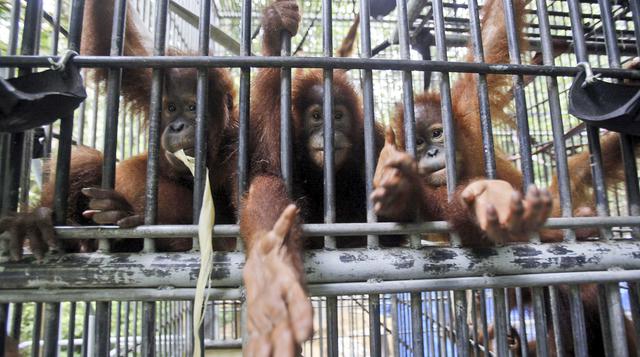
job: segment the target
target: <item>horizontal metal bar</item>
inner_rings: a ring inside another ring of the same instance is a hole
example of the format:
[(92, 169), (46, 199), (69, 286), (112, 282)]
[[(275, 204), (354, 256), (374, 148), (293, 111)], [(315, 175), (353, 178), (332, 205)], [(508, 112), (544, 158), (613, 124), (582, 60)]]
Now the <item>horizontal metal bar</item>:
[(217, 340), (209, 339), (205, 339), (204, 344), (206, 348), (217, 349), (238, 349), (242, 348), (242, 339)]
[[(72, 59), (76, 65), (83, 67), (121, 67), (125, 68), (146, 67), (152, 68), (183, 67), (259, 67), (308, 68), (390, 70), (405, 70), (447, 72), (457, 72), (503, 74), (544, 75), (549, 76), (575, 76), (581, 69), (574, 67), (546, 66), (541, 65), (495, 64), (416, 60), (385, 59), (326, 57), (232, 56), (167, 56), (163, 57), (145, 56), (77, 56)], [(49, 58), (58, 59), (54, 56), (0, 56), (0, 67), (50, 67)], [(624, 69), (600, 68), (593, 68), (593, 72), (604, 77), (640, 79), (640, 71)]]
[[(184, 301), (193, 300), (195, 293), (195, 288), (162, 289), (160, 288), (141, 288), (85, 289), (74, 288), (72, 289), (48, 289), (44, 290), (30, 289), (1, 290), (0, 303), (7, 302), (47, 302), (70, 301)], [(206, 290), (208, 295), (213, 299), (227, 300), (242, 299), (242, 291), (238, 288), (210, 288)]]
[[(551, 274), (524, 274), (505, 276), (490, 276), (389, 281), (372, 280), (365, 282), (313, 284), (309, 285), (309, 293), (314, 296), (368, 294), (373, 293), (382, 294), (386, 293), (468, 289), (517, 287), (531, 287), (561, 284), (575, 284), (598, 283), (640, 280), (640, 270), (614, 270), (612, 271), (555, 273)], [(148, 288), (127, 288), (123, 289), (49, 289), (45, 290), (33, 289), (22, 289), (2, 290), (0, 297), (0, 303), (25, 302), (90, 301), (129, 301), (192, 300), (195, 293), (195, 288), (158, 289)], [(243, 295), (241, 290), (237, 288), (208, 288), (207, 293), (210, 299), (223, 300), (240, 299)]]
[[(640, 242), (627, 241), (605, 243), (595, 242), (515, 245), (483, 249), (430, 247), (416, 250), (408, 248), (328, 250), (310, 250), (305, 252), (305, 270), (308, 283), (364, 282), (372, 279), (385, 281), (396, 280), (463, 277), (493, 275), (508, 275), (514, 272), (525, 274), (588, 271), (601, 271), (609, 269), (640, 269)], [(4, 289), (47, 288), (134, 288), (153, 287), (178, 288), (193, 287), (200, 268), (200, 255), (195, 253), (102, 254), (97, 252), (48, 256), (38, 265), (32, 258), (25, 258), (22, 262), (0, 263), (0, 280)], [(238, 287), (241, 283), (241, 276), (244, 263), (244, 252), (216, 252), (213, 258), (211, 287)]]
[[(55, 228), (57, 237), (61, 239), (110, 239), (151, 238), (164, 239), (182, 237), (189, 237), (197, 235), (197, 225), (153, 225), (151, 226), (141, 226), (131, 229), (121, 229), (115, 226), (59, 226)], [(339, 236), (384, 235), (400, 235), (430, 233), (445, 233), (449, 231), (449, 223), (442, 221), (436, 221), (417, 224), (405, 224), (388, 222), (372, 223), (342, 223), (320, 224), (303, 224), (303, 235), (308, 236), (322, 236), (326, 235)], [(549, 218), (544, 227), (551, 229), (601, 227), (613, 227), (636, 226), (640, 225), (640, 216), (613, 216), (609, 217), (581, 217)], [(215, 237), (234, 237), (239, 236), (239, 225), (215, 225), (213, 235)], [(8, 239), (8, 235), (0, 235), (0, 239)]]

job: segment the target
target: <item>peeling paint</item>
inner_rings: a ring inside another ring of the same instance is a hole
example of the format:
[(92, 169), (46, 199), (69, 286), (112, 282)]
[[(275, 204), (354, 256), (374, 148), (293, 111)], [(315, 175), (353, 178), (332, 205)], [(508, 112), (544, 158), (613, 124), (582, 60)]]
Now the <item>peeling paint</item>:
[(549, 252), (556, 255), (565, 255), (574, 253), (573, 251), (568, 249), (564, 246), (558, 245), (559, 246), (554, 246), (549, 249), (548, 252)]
[(343, 254), (341, 255), (340, 256), (340, 261), (344, 263), (351, 263), (356, 261), (356, 259), (355, 255), (351, 254)]
[(446, 264), (434, 264), (428, 263), (423, 265), (423, 271), (425, 272), (437, 274), (443, 274), (456, 269), (457, 265), (452, 263)]
[(570, 256), (566, 257), (561, 257), (559, 263), (561, 267), (566, 268), (570, 268), (582, 266), (587, 262), (586, 258), (583, 256)]
[(514, 255), (520, 257), (532, 257), (540, 255), (544, 252), (531, 246), (515, 246), (517, 247), (513, 247)]
[(544, 262), (543, 260), (535, 258), (517, 258), (513, 260), (513, 263), (519, 265), (521, 268), (526, 269), (544, 269), (548, 268), (553, 265), (552, 263), (548, 262)]
[(445, 261), (450, 259), (454, 259), (458, 255), (454, 251), (446, 249), (441, 249), (437, 250), (432, 250), (428, 255), (429, 258), (436, 262), (440, 262)]
[(220, 280), (227, 279), (231, 276), (231, 272), (229, 268), (223, 267), (219, 267), (221, 268), (215, 268), (212, 270), (211, 277), (212, 280)]
[(402, 261), (393, 263), (394, 267), (399, 270), (404, 269), (408, 269), (413, 267), (415, 262), (414, 260), (411, 260), (407, 261)]

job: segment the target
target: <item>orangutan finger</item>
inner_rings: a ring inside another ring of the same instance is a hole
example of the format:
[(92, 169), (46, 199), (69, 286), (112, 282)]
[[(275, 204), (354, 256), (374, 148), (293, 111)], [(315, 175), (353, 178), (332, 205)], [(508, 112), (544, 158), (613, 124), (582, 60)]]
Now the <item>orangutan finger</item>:
[(284, 319), (278, 323), (274, 329), (271, 334), (271, 340), (274, 346), (273, 355), (276, 356), (290, 357), (294, 357), (295, 349), (295, 344), (290, 324), (288, 319)]
[(294, 332), (295, 339), (298, 343), (302, 343), (312, 336), (313, 330), (313, 309), (311, 303), (301, 285), (293, 283), (287, 294), (287, 303), (289, 316)]
[(501, 245), (506, 241), (507, 236), (506, 232), (500, 223), (496, 209), (493, 205), (489, 204), (486, 210), (486, 227), (485, 231), (488, 237), (496, 244)]
[(510, 202), (509, 211), (505, 221), (505, 225), (508, 231), (513, 234), (521, 234), (523, 226), (523, 222), (524, 208), (521, 194), (517, 191), (513, 191)]

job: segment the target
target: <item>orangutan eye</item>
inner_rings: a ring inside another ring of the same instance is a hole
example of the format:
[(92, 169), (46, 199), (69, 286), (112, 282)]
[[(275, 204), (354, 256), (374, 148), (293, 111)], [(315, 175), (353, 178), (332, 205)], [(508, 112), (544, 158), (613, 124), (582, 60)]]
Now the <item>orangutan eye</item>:
[(188, 111), (195, 112), (196, 110), (196, 106), (195, 104), (191, 104), (192, 105), (189, 105), (188, 109), (190, 110)]
[(343, 116), (343, 113), (341, 112), (336, 112), (334, 116), (335, 120), (341, 120)]
[(442, 137), (443, 133), (442, 129), (436, 129), (432, 131), (432, 138), (435, 139), (440, 139)]
[(421, 146), (425, 144), (425, 143), (424, 139), (420, 138), (416, 138), (416, 144), (417, 146)]
[(170, 112), (174, 112), (176, 111), (176, 107), (173, 103), (169, 103), (168, 106), (168, 111)]
[(312, 115), (312, 117), (314, 120), (315, 121), (320, 121), (322, 118), (321, 114), (318, 112), (314, 112)]

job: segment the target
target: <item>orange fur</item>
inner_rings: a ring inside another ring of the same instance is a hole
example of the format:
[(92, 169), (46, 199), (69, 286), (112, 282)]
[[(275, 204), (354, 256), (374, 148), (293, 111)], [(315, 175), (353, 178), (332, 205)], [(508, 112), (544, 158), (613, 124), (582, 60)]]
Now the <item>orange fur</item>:
[[(575, 210), (585, 207), (595, 208), (590, 153), (586, 147), (583, 151), (568, 158), (568, 163), (572, 205)], [(611, 187), (616, 184), (624, 181), (624, 164), (622, 158), (620, 143), (620, 134), (614, 132), (610, 132), (601, 136), (600, 141), (603, 164), (603, 171), (605, 175), (605, 182), (607, 187)], [(550, 190), (554, 199), (553, 216), (562, 216), (559, 197), (558, 177), (554, 175), (551, 182)]]
[(359, 14), (356, 14), (354, 21), (350, 27), (347, 34), (343, 40), (340, 47), (336, 52), (336, 57), (351, 57), (354, 51), (354, 46), (356, 42), (356, 37), (360, 20)]
[[(235, 222), (234, 211), (230, 202), (231, 181), (235, 176), (235, 165), (233, 161), (234, 141), (238, 124), (233, 101), (235, 90), (229, 72), (224, 69), (211, 68), (209, 72), (207, 125), (208, 141), (207, 161), (210, 172), (211, 183), (217, 207), (216, 214), (218, 223), (231, 223)], [(167, 158), (165, 148), (161, 145), (159, 154), (158, 173), (158, 199), (157, 222), (161, 224), (188, 224), (192, 222), (193, 178), (187, 170), (180, 170), (171, 164)], [(102, 174), (102, 154), (93, 149), (80, 147), (73, 151), (71, 161), (69, 206), (68, 217), (71, 224), (92, 224), (81, 215), (88, 207), (89, 199), (80, 192), (82, 188), (100, 186)], [(83, 54), (108, 56), (110, 45), (110, 30), (113, 13), (113, 0), (87, 0), (84, 13)], [(143, 216), (146, 202), (145, 193), (147, 165), (147, 153), (126, 159), (116, 166), (115, 191), (123, 196), (132, 209), (132, 214)], [(134, 68), (123, 70), (122, 93), (125, 98), (133, 103), (134, 109), (142, 111), (148, 110), (149, 92), (151, 78), (149, 69)], [(163, 108), (176, 97), (195, 96), (197, 84), (197, 70), (193, 68), (172, 68), (165, 70), (165, 85), (163, 99)], [(151, 54), (148, 32), (137, 16), (133, 7), (128, 6), (127, 13), (124, 55), (146, 56)], [(191, 248), (192, 238), (157, 240), (158, 251), (184, 251)], [(114, 243), (113, 251), (134, 251), (142, 248), (141, 240), (126, 240)], [(42, 206), (51, 207), (53, 203), (53, 179), (43, 187)], [(161, 116), (160, 133), (169, 125), (169, 119)], [(170, 47), (166, 53), (173, 55), (181, 54)]]

